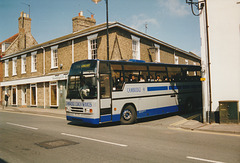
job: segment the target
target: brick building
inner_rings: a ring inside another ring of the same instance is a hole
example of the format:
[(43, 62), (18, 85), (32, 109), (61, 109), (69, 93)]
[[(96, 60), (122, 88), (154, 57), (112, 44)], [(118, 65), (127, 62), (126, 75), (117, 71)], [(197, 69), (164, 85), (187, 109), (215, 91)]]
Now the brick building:
[[(32, 43), (33, 46), (24, 46), (20, 43), (17, 44), (24, 48), (17, 51), (12, 51), (3, 56), (1, 60), (3, 67), (3, 80), (1, 83), (2, 90), (1, 94), (4, 95), (7, 91), (10, 95), (9, 103), (13, 106), (52, 108), (65, 109), (66, 83), (68, 72), (72, 63), (84, 59), (99, 59), (103, 60), (107, 59), (106, 50), (106, 23), (95, 25), (96, 21), (93, 17), (89, 18), (85, 18), (82, 13), (72, 19), (73, 27), (73, 33), (39, 44)], [(141, 32), (127, 26), (118, 22), (109, 23), (109, 52), (111, 60), (117, 60), (140, 59), (149, 62), (174, 63), (177, 64), (189, 64), (200, 65), (200, 58), (191, 52), (187, 52)], [(25, 37), (26, 42), (31, 37)], [(19, 25), (19, 37), (20, 35), (20, 31), (21, 25)]]

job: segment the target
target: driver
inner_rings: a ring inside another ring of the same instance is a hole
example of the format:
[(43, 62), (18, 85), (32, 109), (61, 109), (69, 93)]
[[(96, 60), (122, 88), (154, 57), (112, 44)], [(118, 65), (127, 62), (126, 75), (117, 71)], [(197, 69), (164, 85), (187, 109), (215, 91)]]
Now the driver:
[(85, 84), (85, 80), (81, 80), (80, 85), (80, 89), (81, 91), (84, 96), (87, 96), (87, 93), (91, 92), (90, 91), (88, 85)]

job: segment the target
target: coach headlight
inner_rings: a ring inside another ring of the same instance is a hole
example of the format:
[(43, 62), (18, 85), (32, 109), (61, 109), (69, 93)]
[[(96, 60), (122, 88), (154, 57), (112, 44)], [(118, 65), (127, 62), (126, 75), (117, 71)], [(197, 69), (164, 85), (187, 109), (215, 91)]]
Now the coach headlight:
[(85, 113), (93, 113), (93, 109), (90, 109), (86, 108), (85, 111)]

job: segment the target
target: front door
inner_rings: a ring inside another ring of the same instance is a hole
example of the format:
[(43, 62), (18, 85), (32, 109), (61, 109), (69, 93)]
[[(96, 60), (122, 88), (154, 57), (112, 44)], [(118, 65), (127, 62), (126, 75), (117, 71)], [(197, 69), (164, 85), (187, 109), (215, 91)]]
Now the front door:
[[(106, 64), (101, 65), (100, 63), (100, 71), (103, 70), (101, 74), (100, 72), (100, 123), (103, 122), (107, 122), (112, 121), (112, 112), (111, 95), (111, 89), (110, 85), (111, 85), (110, 77), (110, 73), (106, 73), (107, 72), (106, 69), (108, 69), (108, 65)], [(104, 69), (105, 66), (105, 70)], [(105, 73), (103, 73), (104, 71)]]
[(17, 88), (16, 87), (12, 87), (12, 103), (13, 105), (17, 105)]

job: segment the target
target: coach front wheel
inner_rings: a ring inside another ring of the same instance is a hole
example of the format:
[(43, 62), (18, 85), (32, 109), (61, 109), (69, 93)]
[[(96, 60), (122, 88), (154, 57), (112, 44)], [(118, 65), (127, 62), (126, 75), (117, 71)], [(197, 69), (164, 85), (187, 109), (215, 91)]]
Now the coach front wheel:
[(136, 112), (133, 106), (129, 105), (125, 107), (122, 111), (120, 120), (121, 122), (121, 124), (131, 124), (135, 122), (136, 120)]

